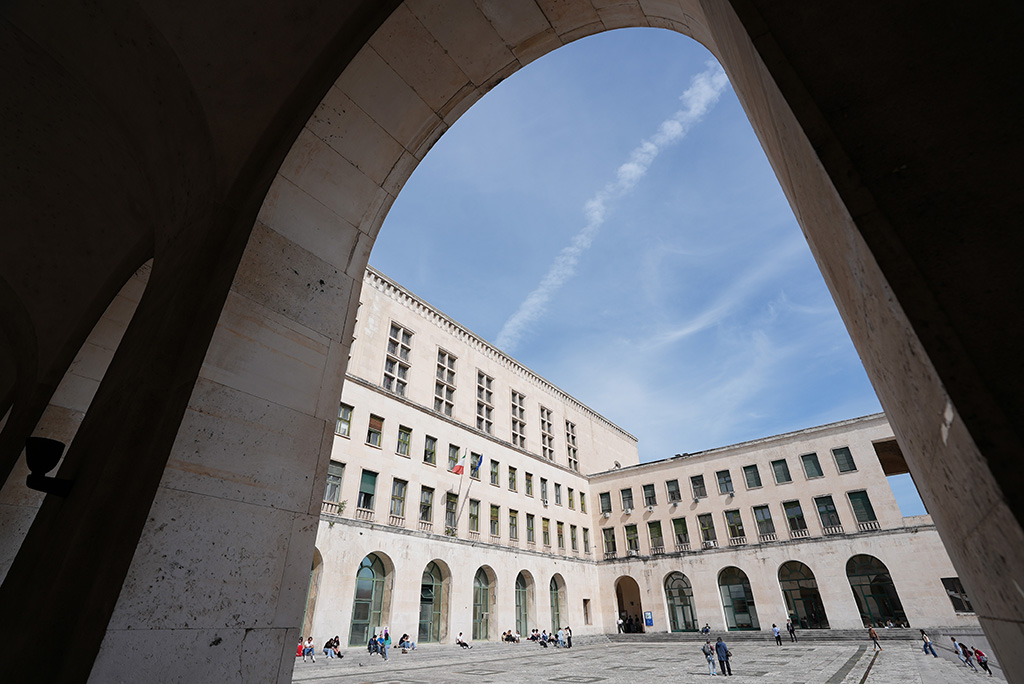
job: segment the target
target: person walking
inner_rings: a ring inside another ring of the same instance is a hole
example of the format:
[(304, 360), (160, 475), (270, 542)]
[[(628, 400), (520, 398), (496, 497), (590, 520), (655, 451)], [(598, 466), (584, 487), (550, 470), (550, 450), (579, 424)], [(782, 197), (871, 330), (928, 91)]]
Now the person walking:
[(617, 621), (618, 634), (619, 633), (623, 633), (624, 629), (624, 621), (622, 617), (620, 616)]
[(782, 642), (780, 629), (773, 622), (772, 628), (772, 632), (775, 639), (777, 646), (781, 646)]
[(927, 655), (930, 651), (933, 656), (937, 658), (938, 657), (935, 651), (930, 639), (923, 629), (920, 632), (922, 638), (923, 644), (923, 652)]
[(566, 648), (572, 648), (572, 632), (570, 626), (565, 626)]
[(869, 638), (873, 640), (874, 650), (882, 651), (882, 648), (879, 643), (878, 639), (878, 635), (874, 627), (869, 627), (868, 634)]
[(798, 640), (796, 636), (796, 632), (795, 627), (792, 620), (787, 620), (787, 630), (790, 636), (792, 642), (797, 642)]
[(980, 666), (987, 672), (989, 676), (992, 676), (993, 674), (988, 665), (988, 658), (986, 654), (979, 649), (975, 648), (973, 650), (976, 657)]
[(958, 643), (955, 637), (950, 637), (953, 644), (953, 650), (956, 655), (962, 664), (967, 665), (964, 656)]
[(705, 644), (702, 646), (701, 650), (708, 664), (709, 672), (709, 676), (716, 676), (716, 656), (714, 647), (711, 644), (710, 640), (706, 640)]
[(973, 654), (971, 650), (964, 643), (958, 642), (957, 644), (963, 656), (965, 662), (974, 672), (978, 671), (973, 662)]
[(560, 648), (565, 648), (566, 644), (565, 639), (565, 633), (563, 628), (559, 628), (556, 635), (557, 639), (556, 645)]
[(725, 642), (719, 637), (715, 645), (715, 649), (718, 660), (720, 671), (727, 676), (731, 676), (732, 675), (730, 662), (731, 654)]

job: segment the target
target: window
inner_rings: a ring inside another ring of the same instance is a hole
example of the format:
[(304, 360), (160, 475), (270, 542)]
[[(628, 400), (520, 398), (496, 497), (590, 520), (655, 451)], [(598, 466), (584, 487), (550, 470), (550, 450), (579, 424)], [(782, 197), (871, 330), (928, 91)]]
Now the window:
[(570, 509), (574, 509), (575, 505), (574, 492), (573, 488), (567, 488), (567, 496), (568, 506)]
[(750, 489), (758, 488), (762, 486), (761, 478), (759, 472), (758, 466), (756, 464), (752, 465), (744, 466), (743, 470), (747, 488)]
[(492, 459), (490, 462), (490, 484), (497, 486), (499, 485), (499, 462)]
[(570, 525), (570, 547), (573, 552), (578, 551), (577, 526), (575, 525)]
[(425, 436), (423, 462), (433, 465), (436, 463), (436, 450), (437, 442), (436, 438), (429, 436)]
[(772, 519), (769, 507), (765, 505), (753, 507), (755, 519), (758, 529), (759, 535), (771, 535), (775, 534), (775, 530), (774, 523)]
[(672, 503), (681, 501), (681, 494), (678, 482), (679, 481), (674, 479), (666, 482), (668, 498), (669, 503)]
[(739, 510), (727, 510), (725, 513), (726, 522), (730, 538), (745, 537), (741, 516)]
[(790, 530), (793, 531), (800, 531), (808, 529), (806, 523), (799, 501), (783, 502), (783, 507), (786, 515)]
[(395, 478), (393, 481), (391, 500), (390, 514), (399, 517), (404, 517), (405, 513), (405, 502), (407, 486), (407, 481)]
[(490, 535), (495, 537), (500, 535), (500, 507), (496, 505), (490, 505)]
[(816, 453), (808, 453), (810, 454), (805, 454), (800, 457), (804, 467), (805, 475), (808, 479), (822, 477), (823, 473)]
[(517, 483), (517, 469), (509, 465), (508, 470), (508, 489), (511, 491), (517, 491), (518, 484)]
[(599, 501), (601, 513), (610, 513), (612, 510), (612, 506), (609, 492), (603, 492), (599, 494)]
[(555, 483), (554, 485), (555, 505), (562, 505), (562, 488), (561, 484)]
[(691, 476), (691, 485), (693, 492), (694, 498), (705, 498), (707, 494), (703, 475)]
[(530, 473), (525, 473), (524, 477), (525, 491), (525, 495), (533, 497), (533, 475)]
[(492, 388), (493, 378), (478, 370), (477, 385), (477, 429), (492, 435), (493, 423), (492, 419), (493, 409), (493, 399)]
[(445, 518), (446, 533), (455, 533), (457, 526), (457, 517), (458, 495), (449, 491), (446, 495)]
[(540, 478), (540, 491), (542, 500), (545, 504), (548, 500), (548, 493), (547, 480), (544, 478)]
[(459, 463), (460, 447), (456, 445), (450, 444), (449, 446), (448, 469), (450, 471), (454, 470)]
[(675, 538), (675, 543), (680, 546), (685, 546), (689, 545), (688, 531), (685, 518), (677, 518), (673, 520), (673, 530)]
[(620, 490), (621, 501), (623, 510), (626, 511), (631, 511), (633, 508), (633, 497), (631, 488), (625, 488)]
[(433, 488), (423, 486), (421, 487), (420, 510), (420, 520), (424, 522), (432, 522), (434, 490)]
[(875, 513), (868, 497), (867, 492), (862, 490), (851, 492), (848, 495), (858, 523), (868, 523), (877, 521)]
[(373, 510), (373, 505), (376, 485), (377, 473), (371, 471), (363, 470), (361, 477), (359, 492), (357, 500), (357, 509)]
[(579, 472), (578, 452), (576, 430), (576, 425), (566, 419), (565, 424), (566, 442), (568, 463), (570, 469)]
[(616, 555), (616, 545), (614, 533), (614, 528), (606, 528), (602, 530), (603, 535), (604, 549), (605, 555), (612, 556)]
[(589, 528), (583, 528), (582, 532), (583, 540), (583, 547), (584, 553), (590, 553), (590, 539)]
[(718, 486), (720, 494), (732, 494), (734, 491), (730, 472), (726, 470), (716, 472), (716, 477), (718, 482)]
[(587, 513), (586, 500), (586, 495), (584, 492), (580, 492), (579, 495), (580, 513)]
[(479, 532), (479, 525), (480, 503), (478, 500), (469, 499), (469, 530), (472, 532)]
[(392, 391), (401, 396), (405, 396), (408, 378), (412, 334), (401, 326), (392, 322), (390, 329), (385, 362), (384, 375), (382, 385), (386, 390)]
[(542, 456), (548, 460), (554, 460), (554, 452), (553, 445), (554, 439), (552, 421), (552, 411), (540, 406), (540, 420), (541, 432)]
[(857, 470), (851, 451), (848, 447), (840, 447), (831, 450), (835, 459), (837, 467), (840, 473), (855, 471)]
[(482, 462), (483, 457), (482, 454), (471, 453), (470, 458), (470, 476), (475, 479), (479, 479), (479, 472)]
[(456, 357), (445, 351), (438, 349), (434, 405), (434, 410), (449, 416), (453, 415), (455, 385), (456, 377)]
[(532, 514), (526, 514), (527, 542), (532, 544), (535, 543), (535, 516)]
[(639, 551), (639, 547), (637, 526), (635, 524), (625, 526), (625, 534), (628, 551), (635, 553)]
[(664, 542), (661, 523), (660, 521), (648, 521), (648, 527), (651, 549), (663, 549), (664, 545)]
[(699, 525), (701, 532), (702, 540), (707, 543), (713, 542), (717, 540), (712, 513), (702, 514), (698, 516)]
[(344, 464), (334, 461), (329, 462), (324, 501), (338, 503), (340, 498), (341, 485), (344, 471)]
[(399, 455), (409, 456), (411, 444), (411, 429), (400, 425), (399, 430), (396, 451)]
[(564, 530), (564, 523), (560, 521), (556, 523), (556, 531), (557, 545), (559, 549), (565, 549)]
[(522, 449), (526, 448), (526, 441), (525, 434), (526, 430), (525, 409), (525, 395), (513, 390), (511, 392), (511, 415), (512, 445)]
[(952, 578), (942, 578), (941, 581), (952, 604), (955, 611), (959, 613), (964, 612), (971, 613), (975, 612), (969, 600), (965, 590), (957, 576)]
[(776, 483), (779, 484), (788, 483), (792, 481), (788, 465), (785, 459), (779, 459), (781, 460), (772, 461), (771, 463)]
[(644, 502), (646, 506), (653, 506), (657, 505), (655, 487), (652, 483), (647, 485), (643, 485), (643, 490)]
[(375, 447), (381, 447), (381, 443), (384, 419), (375, 415), (370, 415), (369, 424), (366, 442), (368, 444)]
[(814, 499), (821, 521), (823, 527), (829, 528), (841, 526), (841, 522), (831, 496), (822, 496)]
[(518, 539), (518, 511), (510, 510), (509, 513), (508, 529), (509, 533), (509, 539), (516, 540)]
[(543, 545), (549, 547), (550, 545), (550, 523), (548, 518), (542, 518), (542, 539)]
[(342, 403), (339, 408), (335, 431), (337, 435), (348, 437), (350, 434), (351, 422), (353, 407)]

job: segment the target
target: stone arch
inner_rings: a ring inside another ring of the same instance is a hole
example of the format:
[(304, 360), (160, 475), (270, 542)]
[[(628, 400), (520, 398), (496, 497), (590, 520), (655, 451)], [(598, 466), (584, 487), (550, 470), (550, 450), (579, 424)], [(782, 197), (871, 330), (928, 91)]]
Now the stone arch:
[(417, 634), (418, 641), (426, 643), (435, 642), (445, 643), (449, 636), (451, 572), (447, 564), (443, 560), (433, 559), (424, 569), (421, 577), (419, 623)]
[(666, 575), (663, 582), (663, 587), (665, 594), (666, 612), (669, 617), (669, 625), (670, 631), (675, 632), (698, 631), (699, 625), (696, 614), (692, 586), (688, 578), (683, 572), (673, 571)]
[(795, 627), (806, 629), (828, 629), (829, 625), (825, 609), (813, 571), (806, 565), (798, 561), (790, 560), (779, 566), (778, 578), (787, 608), (789, 618)]
[(311, 568), (304, 615), (300, 635), (311, 635), (315, 614), (316, 604), (323, 572), (323, 558), (319, 548), (314, 548), (314, 554), (313, 563)]
[(352, 616), (348, 642), (349, 646), (364, 646), (372, 635), (388, 624), (391, 610), (392, 592), (394, 581), (394, 564), (386, 554), (376, 551), (364, 557), (355, 570), (356, 578), (353, 600)]
[(639, 585), (635, 579), (628, 575), (624, 575), (615, 580), (615, 585), (616, 607), (617, 607), (616, 622), (621, 618), (624, 622), (624, 631), (643, 631), (643, 609), (641, 591)]
[(894, 583), (885, 564), (876, 557), (865, 554), (851, 556), (846, 565), (846, 574), (855, 598), (864, 626), (884, 626), (890, 620), (898, 626), (910, 626), (900, 600)]
[(516, 629), (524, 638), (530, 634), (536, 621), (536, 592), (535, 581), (531, 573), (524, 569), (518, 573), (515, 582), (515, 593)]
[(486, 565), (479, 567), (474, 576), (473, 583), (473, 619), (472, 640), (488, 640), (496, 637), (499, 628), (496, 620), (495, 609), (497, 605), (497, 576), (493, 569)]
[(564, 627), (564, 623), (568, 616), (568, 606), (565, 579), (558, 573), (554, 573), (548, 585), (551, 626), (553, 633), (557, 633), (560, 628)]
[(739, 567), (729, 566), (719, 572), (718, 581), (727, 628), (731, 631), (748, 630), (759, 630), (760, 627), (750, 584), (746, 574)]

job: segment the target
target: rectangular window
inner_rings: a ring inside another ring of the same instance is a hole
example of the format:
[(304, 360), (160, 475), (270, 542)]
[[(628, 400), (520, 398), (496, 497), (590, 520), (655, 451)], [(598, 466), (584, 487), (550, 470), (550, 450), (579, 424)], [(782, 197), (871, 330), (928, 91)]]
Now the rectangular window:
[(396, 449), (396, 453), (403, 456), (409, 456), (411, 445), (411, 429), (400, 425), (398, 435), (398, 439)]
[(601, 513), (612, 513), (612, 497), (611, 492), (602, 492), (596, 496), (601, 503)]
[(559, 549), (565, 549), (564, 530), (564, 523), (560, 521), (556, 523), (556, 531), (557, 545)]
[(542, 542), (544, 546), (549, 547), (550, 545), (550, 521), (546, 518), (542, 518)]
[(548, 500), (548, 492), (547, 479), (541, 477), (540, 482), (540, 492), (542, 500), (545, 504)]
[(533, 490), (533, 475), (530, 473), (525, 473), (524, 478), (525, 494), (532, 497), (534, 493)]
[(702, 540), (705, 542), (713, 542), (717, 540), (712, 513), (702, 514), (698, 516), (699, 525), (701, 532)]
[(390, 329), (382, 385), (387, 390), (392, 391), (401, 396), (405, 396), (410, 366), (411, 332), (392, 322)]
[(635, 553), (639, 551), (639, 547), (637, 526), (635, 524), (625, 526), (625, 533), (628, 551)]
[(516, 540), (518, 539), (518, 511), (510, 510), (509, 515), (508, 527), (509, 533), (509, 539)]
[(420, 510), (420, 520), (424, 522), (432, 522), (434, 489), (429, 487), (421, 487)]
[(664, 548), (664, 542), (661, 523), (660, 521), (648, 521), (648, 528), (650, 543), (652, 550), (658, 548)]
[(450, 444), (449, 447), (448, 466), (448, 470), (451, 471), (455, 469), (459, 462), (460, 452), (460, 447), (456, 445)]
[(779, 484), (788, 483), (792, 481), (788, 465), (785, 459), (781, 459), (770, 462), (772, 467), (776, 483)]
[(838, 471), (841, 473), (849, 472), (857, 470), (851, 451), (848, 447), (840, 447), (831, 450), (835, 459)]
[(343, 403), (340, 406), (336, 423), (336, 434), (347, 437), (350, 435), (351, 423), (353, 407), (352, 407)]
[(810, 479), (815, 478), (822, 477), (823, 473), (816, 453), (809, 453), (800, 456), (804, 469), (806, 478)]
[(586, 495), (584, 492), (580, 492), (579, 496), (580, 508), (580, 513), (587, 513), (586, 499)]
[(744, 466), (743, 470), (747, 488), (750, 489), (758, 488), (762, 486), (761, 478), (759, 472), (758, 466), (756, 464), (752, 465)]
[(575, 501), (574, 492), (573, 488), (567, 488), (567, 500), (569, 509), (574, 509), (575, 505)]
[(573, 552), (578, 551), (577, 526), (575, 525), (570, 525), (570, 547)]
[(395, 478), (393, 481), (393, 486), (391, 500), (390, 514), (394, 516), (404, 517), (405, 513), (405, 502), (407, 486), (407, 481)]
[(730, 471), (726, 470), (716, 472), (716, 475), (720, 494), (732, 494), (734, 491)]
[(439, 349), (437, 359), (434, 406), (434, 410), (449, 416), (453, 416), (455, 386), (456, 380), (456, 357), (445, 351)]
[(590, 611), (590, 599), (583, 599), (583, 604), (584, 624), (588, 625), (592, 624), (591, 620)]
[(943, 586), (953, 606), (955, 612), (962, 613), (971, 613), (975, 612), (969, 600), (965, 590), (961, 582), (957, 576), (952, 578), (941, 578)]
[(425, 436), (423, 462), (433, 465), (436, 463), (436, 452), (437, 442), (436, 438), (429, 436)]
[(681, 501), (681, 492), (679, 486), (678, 480), (674, 479), (666, 482), (667, 494), (669, 503), (672, 503)]
[(858, 523), (868, 523), (878, 521), (866, 491), (853, 491), (848, 494), (852, 506)]
[(445, 514), (445, 519), (446, 533), (454, 534), (457, 528), (457, 519), (458, 495), (449, 491), (446, 495)]
[(532, 514), (526, 514), (526, 520), (527, 542), (533, 544), (531, 543), (535, 543), (535, 516)]
[(753, 510), (760, 535), (770, 535), (775, 534), (775, 530), (774, 523), (771, 516), (770, 509), (767, 505), (753, 507)]
[(633, 496), (631, 488), (625, 488), (620, 490), (622, 507), (624, 511), (631, 511), (633, 508)]
[(707, 494), (703, 475), (691, 476), (691, 485), (693, 492), (694, 499), (705, 498)]
[(492, 459), (490, 462), (490, 484), (497, 486), (499, 485), (499, 479), (500, 475), (499, 470), (499, 462)]
[(500, 507), (496, 505), (490, 505), (490, 536), (500, 536)]
[(806, 530), (807, 526), (799, 501), (791, 501), (782, 503), (786, 515), (790, 530), (796, 532)]
[(675, 538), (675, 542), (677, 545), (684, 546), (689, 544), (688, 531), (685, 518), (675, 518), (673, 521), (673, 530)]
[(814, 499), (821, 521), (823, 527), (829, 528), (842, 526), (835, 506), (831, 496), (822, 496)]
[(479, 532), (479, 525), (480, 503), (478, 500), (469, 499), (469, 530), (473, 532)]
[(561, 484), (555, 483), (554, 487), (555, 505), (562, 505), (562, 488)]
[(604, 549), (605, 555), (612, 556), (616, 555), (616, 545), (614, 533), (614, 528), (606, 528), (602, 530), (603, 535)]
[(582, 532), (583, 538), (583, 547), (584, 553), (590, 554), (590, 539), (589, 528), (583, 528)]
[(377, 473), (371, 471), (363, 470), (361, 476), (359, 492), (357, 500), (357, 509), (373, 510), (374, 499)]
[(745, 534), (742, 522), (741, 515), (739, 510), (727, 510), (725, 513), (726, 522), (730, 538), (745, 537)]
[(552, 411), (543, 407), (540, 407), (541, 445), (542, 443), (542, 456), (548, 460), (554, 460), (554, 451), (553, 446), (554, 440), (552, 420)]
[(492, 390), (493, 378), (478, 370), (477, 385), (477, 429), (492, 435), (493, 425), (493, 395)]
[(517, 483), (517, 469), (509, 465), (508, 470), (508, 489), (511, 491), (517, 491), (518, 484)]
[(475, 479), (480, 479), (479, 471), (482, 464), (483, 456), (484, 455), (471, 452), (470, 459), (470, 476)]
[(513, 446), (523, 449), (526, 449), (525, 438), (526, 426), (525, 395), (513, 390), (511, 392), (511, 439)]
[(325, 492), (324, 501), (335, 503), (339, 503), (342, 480), (344, 471), (344, 464), (336, 461), (330, 461), (328, 468), (328, 472)]
[(381, 444), (384, 418), (374, 415), (370, 415), (366, 444), (376, 447), (381, 447)]
[(653, 506), (657, 505), (655, 486), (652, 484), (643, 485), (644, 506)]
[(568, 465), (571, 470), (579, 472), (578, 449), (576, 431), (576, 425), (566, 419), (565, 423), (566, 443), (567, 451)]

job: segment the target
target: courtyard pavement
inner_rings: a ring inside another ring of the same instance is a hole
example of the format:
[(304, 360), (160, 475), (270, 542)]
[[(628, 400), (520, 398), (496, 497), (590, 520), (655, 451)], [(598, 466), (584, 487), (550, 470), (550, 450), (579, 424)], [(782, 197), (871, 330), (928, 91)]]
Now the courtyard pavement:
[[(547, 682), (571, 684), (672, 682), (708, 684), (710, 677), (698, 643), (589, 643), (562, 650), (525, 642), (517, 645), (479, 644), (472, 650), (431, 644), (402, 655), (400, 648), (392, 651), (390, 662), (363, 649), (350, 649), (342, 660), (317, 657), (316, 663), (297, 660), (292, 682), (323, 684), (512, 684)], [(771, 644), (738, 642), (731, 646), (733, 675), (728, 681), (742, 684), (961, 684), (965, 682), (1005, 681), (999, 669), (993, 678), (980, 671), (978, 675), (958, 662), (952, 654), (941, 650), (939, 659), (923, 654), (917, 641), (889, 642), (876, 656), (869, 642), (818, 642), (811, 644)]]

